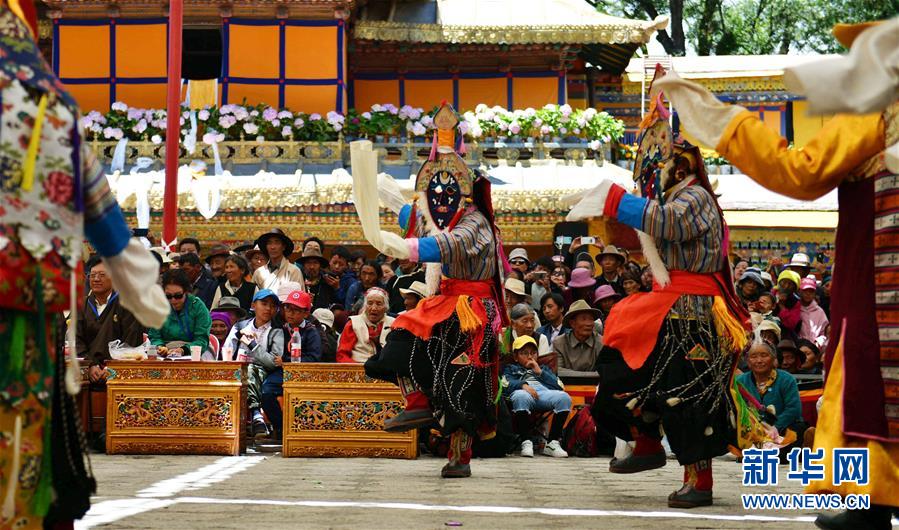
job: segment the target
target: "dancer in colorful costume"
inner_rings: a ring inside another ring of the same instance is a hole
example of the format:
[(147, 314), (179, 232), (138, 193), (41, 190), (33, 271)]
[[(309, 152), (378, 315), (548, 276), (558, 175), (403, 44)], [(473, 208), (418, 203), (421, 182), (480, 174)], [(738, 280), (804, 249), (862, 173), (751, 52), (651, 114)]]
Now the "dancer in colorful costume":
[(74, 357), (67, 363), (63, 353), (66, 337), (63, 311), (72, 310), (69, 343), (74, 346), (75, 305), (82, 299), (83, 271), (80, 255), (85, 234), (104, 259), (121, 301), (145, 326), (158, 327), (169, 313), (167, 301), (157, 284), (158, 262), (131, 234), (113, 197), (109, 192), (106, 176), (79, 136), (77, 104), (63, 88), (41, 56), (35, 42), (36, 22), (34, 6), (25, 0), (0, 1), (0, 100), (0, 249), (0, 464), (0, 528), (39, 528), (80, 518), (87, 510), (95, 485), (84, 460), (84, 440), (71, 395), (80, 389), (81, 375)]
[(596, 364), (601, 378), (592, 410), (598, 424), (624, 439), (637, 441), (632, 456), (610, 461), (611, 473), (632, 473), (663, 467), (667, 457), (661, 443), (663, 431), (684, 472), (683, 485), (667, 498), (670, 507), (690, 508), (712, 504), (712, 458), (726, 453), (738, 434), (743, 448), (762, 436), (760, 422), (733, 433), (737, 418), (749, 425), (747, 409), (733, 382), (736, 361), (747, 340), (744, 324), (749, 319), (736, 297), (726, 255), (727, 230), (706, 173), (699, 149), (684, 143), (673, 143), (665, 109), (657, 100), (641, 126), (640, 144), (635, 173), (638, 194), (633, 195), (608, 180), (584, 194), (568, 215), (569, 221), (602, 215), (636, 228), (655, 280), (653, 292), (630, 295), (615, 306), (605, 322), (604, 347)]
[(404, 209), (400, 216), (406, 232), (405, 240), (394, 234), (366, 229), (366, 193), (362, 193), (366, 174), (373, 178), (374, 169), (366, 170), (359, 154), (353, 160), (354, 191), (357, 208), (369, 241), (386, 255), (436, 265), (429, 269), (429, 283), (439, 284), (438, 294), (423, 300), (416, 308), (397, 317), (383, 350), (364, 365), (371, 377), (397, 382), (406, 399), (406, 410), (384, 423), (387, 431), (401, 431), (430, 426), (436, 419), (443, 432), (451, 436), (448, 462), (441, 472), (444, 478), (469, 477), (473, 437), (487, 438), (495, 434), (496, 404), (500, 394), (498, 386), (498, 335), (502, 326), (508, 325), (501, 280), (505, 265), (492, 207), (489, 181), (468, 168), (455, 149), (455, 134), (458, 118), (450, 105), (443, 104), (433, 119), (437, 129), (431, 155), (419, 171), (415, 187), (418, 196), (412, 206)]
[[(774, 191), (801, 200), (813, 200), (837, 187), (839, 195), (839, 217), (831, 307), (832, 332), (826, 358), (826, 384), (815, 436), (815, 449), (824, 448), (824, 480), (813, 481), (806, 490), (811, 493), (869, 494), (872, 508), (819, 516), (815, 524), (825, 529), (890, 528), (891, 508), (899, 507), (899, 308), (896, 287), (899, 282), (895, 260), (899, 238), (899, 158), (896, 145), (899, 140), (899, 112), (896, 44), (899, 40), (899, 18), (877, 24), (839, 25), (833, 29), (838, 40), (851, 49), (848, 57), (799, 67), (785, 75), (794, 88), (808, 94), (810, 107), (820, 112), (849, 111), (876, 113), (855, 115), (838, 114), (801, 149), (789, 149), (786, 141), (760, 121), (756, 113), (722, 103), (704, 88), (670, 73), (653, 87), (664, 91), (675, 107), (686, 130), (717, 151), (758, 183)], [(833, 451), (838, 448), (868, 449), (870, 473), (867, 485), (849, 481), (834, 482)]]

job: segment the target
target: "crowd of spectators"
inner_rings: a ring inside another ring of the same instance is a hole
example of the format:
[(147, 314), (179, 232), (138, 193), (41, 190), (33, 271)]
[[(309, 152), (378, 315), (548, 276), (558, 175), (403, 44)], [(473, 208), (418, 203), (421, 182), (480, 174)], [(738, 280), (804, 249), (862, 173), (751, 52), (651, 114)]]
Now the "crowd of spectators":
[[(234, 248), (214, 243), (205, 254), (203, 243), (190, 237), (181, 241), (175, 253), (152, 248), (160, 264), (160, 280), (172, 312), (161, 328), (145, 330), (119, 302), (102, 262), (93, 258), (86, 266), (89, 292), (77, 322), (77, 353), (86, 359), (92, 384), (102, 386), (107, 375), (105, 366), (110, 357), (108, 343), (118, 340), (134, 347), (147, 340), (160, 358), (191, 357), (193, 347), (199, 347), (204, 360), (239, 360), (249, 362), (249, 405), (256, 436), (280, 436), (282, 415), (277, 398), (282, 392), (284, 362), (330, 362), (363, 363), (383, 347), (394, 318), (432, 294), (421, 264), (379, 256), (369, 260), (364, 253), (309, 237), (297, 248), (289, 235), (275, 227), (249, 244)], [(503, 363), (503, 386), (521, 456), (534, 456), (534, 413), (551, 412), (554, 419), (545, 421), (543, 454), (558, 457), (568, 456), (561, 444), (562, 428), (572, 408), (559, 378), (595, 373), (606, 320), (619, 301), (653, 289), (653, 274), (613, 245), (599, 245), (597, 252), (576, 237), (566, 252), (532, 260), (526, 248), (512, 248), (507, 255), (512, 270), (504, 284), (510, 326), (498, 337)], [(738, 259), (733, 268), (737, 295), (752, 316), (755, 337), (742, 360), (740, 381), (763, 403), (779, 410), (775, 426), (796, 429), (802, 425), (801, 409), (797, 417), (796, 374), (821, 375), (828, 333), (829, 276), (813, 276), (807, 255), (795, 254), (784, 268), (773, 263), (763, 270)]]

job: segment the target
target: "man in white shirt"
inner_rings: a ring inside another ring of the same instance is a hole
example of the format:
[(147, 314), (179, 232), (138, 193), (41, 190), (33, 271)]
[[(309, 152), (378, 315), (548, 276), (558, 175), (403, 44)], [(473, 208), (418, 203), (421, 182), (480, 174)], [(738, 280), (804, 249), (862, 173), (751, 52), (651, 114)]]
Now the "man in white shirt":
[(305, 284), (302, 271), (288, 260), (294, 249), (294, 243), (281, 229), (275, 228), (256, 239), (256, 245), (268, 258), (267, 265), (257, 268), (253, 275), (253, 280), (259, 289), (268, 289), (276, 293), (278, 292), (281, 282), (289, 281), (298, 283), (302, 286), (300, 290), (305, 290)]

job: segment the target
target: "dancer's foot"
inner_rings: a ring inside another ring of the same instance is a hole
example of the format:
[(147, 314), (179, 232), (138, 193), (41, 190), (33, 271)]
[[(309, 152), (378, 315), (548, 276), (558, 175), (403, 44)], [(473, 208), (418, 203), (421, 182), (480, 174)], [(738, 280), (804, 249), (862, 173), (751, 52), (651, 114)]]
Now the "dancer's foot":
[(415, 410), (405, 410), (396, 416), (385, 421), (384, 424), (384, 431), (389, 432), (406, 432), (418, 428), (428, 427), (434, 420), (433, 416), (430, 409), (417, 409)]
[(891, 511), (889, 507), (880, 505), (872, 505), (870, 509), (864, 510), (846, 510), (834, 515), (820, 514), (815, 521), (815, 525), (819, 528), (826, 530), (848, 530), (852, 529), (887, 530), (891, 528)]
[(466, 478), (471, 476), (471, 469), (469, 464), (454, 463), (447, 463), (442, 469), (441, 474), (442, 478)]
[(609, 468), (609, 472), (624, 474), (634, 473), (665, 467), (667, 460), (666, 454), (663, 449), (661, 452), (653, 453), (639, 456), (634, 454), (622, 459), (614, 458), (610, 461)]
[(704, 506), (711, 506), (713, 502), (712, 490), (705, 491), (695, 489), (692, 485), (685, 484), (682, 488), (670, 494), (668, 498), (668, 506), (672, 508), (682, 508), (687, 509)]

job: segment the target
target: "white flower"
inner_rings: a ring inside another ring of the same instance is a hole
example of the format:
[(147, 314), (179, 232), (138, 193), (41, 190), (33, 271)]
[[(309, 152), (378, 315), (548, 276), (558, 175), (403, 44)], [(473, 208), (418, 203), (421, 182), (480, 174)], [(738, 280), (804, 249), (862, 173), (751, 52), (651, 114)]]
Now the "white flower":
[(370, 120), (371, 118), (371, 113), (369, 112), (363, 112), (361, 115), (361, 117), (367, 120)]
[(158, 144), (162, 143), (162, 139), (161, 136), (157, 135), (153, 135), (150, 140), (154, 144)]
[(278, 127), (281, 125), (281, 121), (277, 118), (273, 120), (272, 121), (271, 123), (273, 127)]
[(373, 104), (371, 107), (371, 111), (374, 112), (381, 112), (385, 110), (384, 107), (379, 104)]
[(305, 123), (303, 119), (301, 118), (297, 118), (294, 122), (294, 127), (298, 128), (298, 129), (303, 127)]
[(127, 112), (127, 118), (130, 120), (139, 120), (144, 114), (144, 110), (135, 108), (129, 108)]
[(535, 120), (534, 118), (533, 124), (535, 127), (539, 127), (543, 125), (543, 121), (541, 119), (537, 118)]
[(392, 104), (388, 104), (383, 105), (384, 110), (388, 111), (389, 113), (393, 115), (397, 115), (399, 111), (397, 107)]
[(147, 120), (141, 119), (133, 128), (133, 130), (139, 134), (143, 133), (147, 129), (148, 125), (146, 121)]
[(591, 107), (585, 110), (583, 114), (584, 114), (585, 119), (590, 120), (597, 115), (597, 111), (595, 108)]
[(237, 123), (237, 119), (232, 115), (226, 115), (219, 118), (218, 122), (221, 127), (225, 129), (229, 128)]
[(595, 151), (599, 150), (602, 144), (599, 140), (593, 140), (588, 143), (588, 147), (593, 150)]
[(551, 127), (547, 125), (542, 125), (540, 129), (541, 134), (544, 135), (548, 135), (552, 133), (553, 131), (552, 127)]
[(422, 136), (426, 134), (427, 130), (425, 126), (420, 122), (415, 122), (413, 126), (411, 131), (414, 136)]
[(328, 123), (335, 126), (339, 124), (343, 124), (345, 121), (345, 117), (340, 113), (333, 111), (331, 111), (326, 114)]
[(111, 106), (111, 110), (124, 112), (128, 110), (128, 106), (124, 103), (119, 101), (115, 101)]
[(586, 126), (586, 119), (582, 116), (581, 116), (577, 118), (576, 122), (578, 126), (578, 127), (582, 128)]
[(116, 139), (121, 139), (122, 135), (122, 130), (116, 128), (107, 127), (102, 130), (104, 138), (109, 139), (115, 138)]
[(83, 129), (90, 129), (94, 123), (93, 124), (93, 120), (88, 116), (84, 116), (86, 117), (82, 117), (79, 121), (79, 126)]
[(580, 134), (581, 130), (578, 128), (574, 128), (572, 131), (572, 133), (576, 135)]
[(470, 125), (468, 121), (461, 121), (457, 127), (460, 134), (464, 135), (469, 133), (470, 129), (471, 129)]
[(98, 123), (94, 123), (90, 128), (91, 132), (98, 133), (103, 130), (103, 129), (102, 125)]
[(489, 107), (485, 104), (481, 103), (481, 104), (476, 105), (475, 110), (476, 113), (484, 113), (488, 108)]
[(555, 104), (549, 103), (544, 106), (543, 109), (546, 110), (552, 111), (557, 109), (559, 107)]
[(321, 115), (317, 113), (314, 113), (310, 115), (309, 118), (311, 121), (317, 121), (322, 119), (322, 117)]
[(262, 114), (265, 120), (270, 122), (277, 118), (278, 114), (277, 110), (271, 107), (267, 107)]
[(219, 110), (219, 113), (223, 115), (228, 114), (232, 114), (235, 107), (236, 106), (231, 104), (228, 104), (221, 106)]
[(264, 136), (260, 135), (256, 137), (255, 140), (258, 143), (263, 143), (265, 140)]
[(90, 118), (91, 121), (100, 123), (104, 123), (106, 122), (105, 118), (102, 114), (97, 111), (91, 111), (87, 114), (87, 118)]
[(249, 116), (253, 117), (257, 117), (259, 116), (259, 112), (255, 109), (249, 112)]
[(483, 131), (479, 123), (471, 123), (471, 125), (469, 133), (472, 138), (479, 138), (483, 136)]
[(258, 126), (252, 123), (244, 123), (243, 125), (243, 129), (246, 133), (251, 135), (257, 133), (259, 129)]
[(278, 113), (277, 118), (282, 119), (289, 119), (293, 118), (293, 113), (287, 110), (283, 110)]
[(433, 119), (432, 117), (428, 115), (423, 115), (420, 121), (424, 126), (428, 128), (432, 128), (433, 126)]
[(532, 118), (532, 117), (536, 116), (536, 110), (530, 107), (527, 107), (524, 112), (525, 116)]
[(520, 133), (521, 129), (520, 125), (517, 121), (513, 121), (509, 126), (509, 132), (516, 135)]
[(572, 109), (570, 105), (566, 104), (565, 104), (558, 108), (559, 109), (563, 116), (568, 116), (572, 113)]
[(214, 143), (219, 143), (224, 141), (225, 135), (214, 130), (210, 129), (208, 132), (203, 135), (202, 140), (205, 144), (210, 145)]
[(190, 111), (186, 111), (183, 111), (181, 116), (185, 119), (189, 119), (190, 115)]
[(281, 131), (281, 135), (284, 137), (292, 137), (292, 130), (290, 126), (284, 126)]
[(564, 127), (560, 127), (559, 130), (560, 134), (564, 134), (568, 132), (566, 128)]
[(233, 110), (234, 117), (238, 120), (244, 120), (249, 117), (249, 114), (245, 108), (239, 106), (235, 106)]
[(208, 120), (210, 116), (210, 112), (205, 109), (203, 109), (199, 111), (197, 116), (200, 121), (204, 121)]

